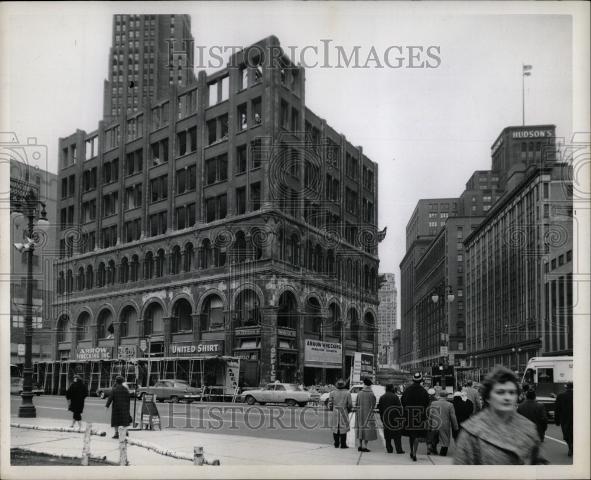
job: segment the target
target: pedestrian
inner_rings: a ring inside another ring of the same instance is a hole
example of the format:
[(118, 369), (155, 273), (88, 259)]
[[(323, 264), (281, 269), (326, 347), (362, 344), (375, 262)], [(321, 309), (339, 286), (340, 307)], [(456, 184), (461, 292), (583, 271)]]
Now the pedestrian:
[(565, 385), (565, 391), (558, 394), (555, 404), (555, 411), (554, 413), (556, 425), (560, 425), (563, 433), (563, 437), (568, 447), (568, 456), (573, 456), (573, 384), (570, 382)]
[(350, 429), (349, 414), (353, 409), (352, 398), (350, 393), (347, 388), (344, 380), (339, 379), (336, 384), (336, 389), (331, 391), (329, 394), (328, 406), (332, 413), (330, 417), (331, 426), (333, 433), (334, 447), (344, 449), (348, 448), (346, 441), (346, 437), (347, 433)]
[(472, 380), (468, 380), (465, 385), (463, 391), (466, 392), (468, 398), (473, 404), (473, 413), (476, 413), (481, 410), (482, 406), (480, 395), (478, 391), (474, 387), (473, 389), (473, 384)]
[(82, 428), (81, 423), (82, 418), (81, 415), (83, 411), (85, 399), (88, 395), (88, 390), (79, 375), (74, 375), (73, 380), (66, 392), (66, 398), (68, 401), (68, 410), (73, 413), (72, 428), (73, 428), (77, 422), (80, 430)]
[(421, 383), (423, 379), (422, 373), (418, 372), (413, 375), (413, 383), (405, 389), (401, 400), (403, 407), (405, 427), (404, 433), (409, 436), (410, 456), (413, 461), (417, 461), (416, 455), (419, 439), (426, 437), (428, 429), (427, 408), (429, 404), (429, 395)]
[(113, 407), (111, 413), (111, 425), (115, 430), (115, 435), (111, 438), (119, 438), (118, 427), (121, 426), (128, 427), (130, 422), (130, 392), (123, 384), (124, 380), (122, 376), (117, 376), (116, 380), (106, 404), (106, 409), (113, 403)]
[(356, 400), (356, 412), (355, 419), (356, 437), (359, 441), (358, 451), (365, 452), (371, 451), (367, 447), (369, 441), (377, 440), (377, 427), (374, 412), (376, 405), (376, 398), (371, 388), (372, 382), (367, 376), (363, 381), (364, 387), (358, 393)]
[(381, 396), (378, 405), (379, 414), (383, 425), (384, 437), (386, 445), (386, 449), (388, 453), (393, 453), (392, 441), (393, 439), (397, 454), (404, 454), (401, 443), (401, 431), (403, 427), (403, 412), (401, 403), (393, 384), (388, 384), (385, 389), (385, 393)]
[[(426, 433), (426, 441), (428, 449), (428, 454), (437, 454), (438, 434), (436, 430), (429, 429)], [(438, 398), (438, 392), (440, 391), (440, 387), (437, 391), (436, 388), (428, 388), (427, 392), (429, 396), (429, 406)]]
[[(453, 398), (453, 404), (454, 410), (458, 424), (458, 428), (473, 414), (473, 404), (468, 398), (466, 392), (455, 391)], [(456, 439), (459, 432), (459, 428), (458, 429), (453, 432), (454, 440)]]
[(518, 381), (514, 373), (506, 368), (498, 366), (485, 378), (482, 388), (482, 396), (486, 407), (463, 423), (455, 448), (455, 464), (480, 465), (511, 465), (536, 464), (544, 462), (538, 457), (540, 441), (534, 424), (521, 415), (517, 414), (516, 408), (519, 391)]
[(541, 441), (542, 442), (544, 441), (545, 433), (548, 421), (547, 416), (546, 409), (543, 404), (536, 401), (536, 394), (535, 390), (528, 390), (526, 394), (526, 398), (517, 408), (517, 412), (527, 418), (535, 424)]
[[(458, 430), (458, 424), (453, 405), (447, 401), (448, 392), (442, 389), (439, 393), (439, 399), (433, 401), (429, 407), (429, 424), (432, 431), (437, 432), (438, 443), (442, 444), (440, 454), (442, 456), (446, 456), (447, 454), (451, 438), (454, 431)], [(437, 442), (434, 445), (435, 455), (437, 452)]]

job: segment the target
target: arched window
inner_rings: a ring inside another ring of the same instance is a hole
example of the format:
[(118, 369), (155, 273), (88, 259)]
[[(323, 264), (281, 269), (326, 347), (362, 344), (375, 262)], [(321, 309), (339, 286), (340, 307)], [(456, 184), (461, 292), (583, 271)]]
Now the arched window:
[(88, 312), (82, 312), (78, 318), (76, 330), (76, 335), (77, 341), (83, 341), (89, 338), (90, 316)]
[(66, 279), (66, 289), (67, 293), (71, 293), (73, 290), (73, 285), (74, 283), (73, 278), (73, 274), (71, 269), (68, 269)]
[(145, 334), (148, 335), (155, 334), (163, 332), (163, 319), (164, 313), (162, 307), (157, 302), (153, 302), (147, 308), (144, 316)]
[(359, 340), (359, 323), (358, 316), (356, 310), (350, 309), (348, 313), (348, 322), (349, 326), (347, 338), (353, 340)]
[(103, 287), (105, 286), (106, 276), (106, 268), (104, 262), (100, 262), (98, 267), (97, 276), (97, 287)]
[(67, 315), (63, 315), (58, 319), (57, 326), (57, 342), (70, 342), (72, 339), (70, 324), (70, 320)]
[(365, 290), (369, 290), (370, 289), (370, 285), (369, 268), (366, 264), (364, 267), (364, 288)]
[(154, 261), (152, 252), (147, 252), (144, 258), (144, 279), (149, 279), (153, 278), (154, 274)]
[(86, 281), (85, 283), (86, 289), (92, 289), (93, 287), (94, 274), (92, 265), (88, 265), (86, 269)]
[(292, 256), (290, 260), (291, 263), (295, 266), (299, 266), (300, 262), (300, 245), (298, 236), (295, 233), (291, 235), (290, 245), (291, 243), (291, 252)]
[(258, 260), (262, 258), (263, 252), (262, 245), (264, 241), (264, 233), (258, 228), (253, 228), (251, 233), (252, 249), (253, 260)]
[(107, 270), (107, 284), (109, 285), (113, 285), (115, 284), (116, 274), (116, 268), (114, 260), (109, 260)]
[(124, 308), (121, 314), (120, 321), (120, 337), (133, 337), (138, 336), (138, 315), (136, 310), (133, 306), (129, 305)]
[(171, 329), (172, 333), (192, 331), (192, 308), (189, 302), (185, 299), (179, 299), (174, 305), (173, 309)]
[(260, 325), (261, 321), (261, 316), (259, 300), (255, 292), (251, 290), (243, 290), (239, 295), (236, 301), (235, 309), (238, 316), (238, 324), (242, 326)]
[(335, 263), (334, 252), (331, 248), (331, 250), (328, 250), (327, 257), (327, 273), (331, 276), (335, 277)]
[(318, 301), (315, 297), (310, 297), (307, 302), (306, 309), (307, 310), (304, 325), (304, 329), (306, 333), (311, 333), (316, 335), (320, 335), (322, 327), (321, 309), (320, 305)]
[(156, 262), (156, 267), (155, 271), (156, 277), (161, 277), (165, 275), (165, 263), (166, 259), (164, 250), (163, 249), (159, 249), (157, 253)]
[(372, 313), (367, 312), (364, 317), (364, 339), (370, 342), (374, 342), (375, 328), (375, 322)]
[(171, 274), (176, 274), (180, 273), (181, 264), (182, 260), (181, 251), (180, 247), (178, 245), (173, 247), (171, 254), (170, 263)]
[(248, 252), (247, 249), (247, 245), (244, 232), (238, 231), (236, 234), (234, 244), (232, 250), (234, 262), (239, 263), (246, 261)]
[(203, 269), (207, 269), (211, 267), (211, 260), (212, 252), (211, 243), (209, 239), (204, 239), (201, 244), (201, 246), (199, 249), (199, 268)]
[(187, 243), (185, 246), (185, 254), (183, 264), (183, 269), (186, 273), (192, 270), (194, 262), (194, 248), (192, 243)]
[(372, 267), (370, 271), (370, 288), (373, 294), (377, 293), (377, 279), (376, 272), (375, 268)]
[(286, 291), (281, 294), (279, 301), (278, 316), (277, 322), (279, 327), (297, 329), (298, 319), (297, 303), (293, 293), (289, 291)]
[(99, 314), (97, 321), (97, 339), (104, 339), (113, 338), (114, 330), (113, 321), (113, 317), (110, 310), (104, 308)]
[(79, 291), (85, 290), (84, 289), (85, 274), (84, 267), (79, 267), (78, 272), (76, 279), (76, 289)]
[(224, 320), (223, 303), (221, 299), (218, 295), (212, 294), (207, 297), (203, 303), (200, 319), (200, 326), (202, 331), (218, 331), (224, 329)]
[(127, 283), (129, 280), (129, 266), (128, 261), (126, 257), (122, 257), (124, 258), (121, 260), (120, 271), (120, 283)]
[(341, 331), (342, 325), (340, 315), (340, 311), (339, 306), (333, 303), (329, 306), (330, 320), (330, 327), (329, 331), (331, 331), (332, 336), (336, 337), (340, 339), (341, 335)]
[(130, 281), (134, 282), (138, 280), (139, 278), (139, 260), (138, 255), (133, 255), (131, 259), (130, 268)]

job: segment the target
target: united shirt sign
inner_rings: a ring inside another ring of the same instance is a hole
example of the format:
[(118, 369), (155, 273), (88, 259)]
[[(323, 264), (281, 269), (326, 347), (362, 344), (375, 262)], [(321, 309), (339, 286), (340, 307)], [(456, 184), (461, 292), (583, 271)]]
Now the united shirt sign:
[(342, 345), (339, 343), (324, 342), (310, 339), (305, 339), (305, 347), (304, 360), (305, 366), (311, 367), (328, 368), (341, 368), (342, 362)]

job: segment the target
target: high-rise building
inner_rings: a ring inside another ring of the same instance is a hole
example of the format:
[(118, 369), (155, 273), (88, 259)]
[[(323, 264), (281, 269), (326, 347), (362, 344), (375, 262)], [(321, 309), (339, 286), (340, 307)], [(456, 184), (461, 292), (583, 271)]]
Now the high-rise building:
[(196, 80), (193, 68), (194, 40), (191, 31), (191, 21), (189, 15), (114, 15), (113, 21), (112, 45), (109, 56), (108, 80), (105, 79), (103, 115), (105, 119), (118, 117), (124, 112), (131, 114), (140, 110), (147, 99), (155, 100), (168, 95), (169, 86), (185, 87), (194, 84)]
[(393, 344), (394, 332), (397, 326), (397, 291), (394, 273), (386, 273), (380, 276), (381, 284), (378, 292), (379, 302), (377, 322), (378, 348), (378, 363), (385, 365), (394, 365), (394, 349)]
[(151, 98), (135, 113), (123, 111), (116, 120), (102, 121), (95, 132), (77, 131), (59, 142), (60, 212), (73, 208), (77, 231), (61, 230), (59, 236), (61, 258), (56, 269), (57, 291), (53, 321), (56, 329), (55, 358), (63, 373), (50, 375), (54, 391), (63, 391), (72, 370), (87, 376), (91, 391), (109, 382), (118, 358), (131, 353), (137, 360), (141, 385), (170, 374), (198, 385), (225, 385), (227, 374), (222, 356), (240, 358), (240, 384), (255, 386), (268, 381), (304, 382), (332, 382), (351, 371), (356, 351), (376, 356), (377, 280), (377, 214), (377, 164), (305, 106), (305, 69), (291, 63), (287, 57), (260, 53), (280, 50), (279, 40), (272, 36), (233, 55), (226, 68), (208, 75), (200, 71), (195, 85), (179, 87), (173, 84), (165, 97)]

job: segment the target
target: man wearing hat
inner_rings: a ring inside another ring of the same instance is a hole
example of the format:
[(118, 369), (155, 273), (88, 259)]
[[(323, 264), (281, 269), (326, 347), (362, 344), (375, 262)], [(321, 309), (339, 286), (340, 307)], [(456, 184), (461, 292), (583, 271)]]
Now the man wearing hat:
[(110, 395), (105, 406), (108, 408), (112, 402), (113, 406), (111, 416), (111, 426), (115, 428), (115, 435), (111, 438), (119, 438), (118, 429), (119, 426), (129, 426), (130, 420), (130, 394), (128, 389), (123, 385), (124, 379), (122, 376), (117, 376)]
[(77, 422), (80, 430), (81, 428), (81, 415), (83, 411), (85, 399), (88, 395), (88, 390), (86, 386), (82, 381), (79, 375), (74, 375), (73, 380), (66, 392), (66, 398), (68, 401), (68, 410), (73, 413), (72, 428), (73, 428)]
[(401, 400), (404, 411), (405, 429), (405, 434), (409, 436), (410, 456), (413, 461), (417, 461), (416, 454), (418, 443), (420, 438), (425, 438), (428, 430), (427, 415), (426, 411), (430, 402), (428, 393), (422, 386), (423, 377), (420, 372), (416, 372), (413, 376), (413, 383), (405, 389)]
[(351, 395), (346, 386), (345, 382), (340, 378), (336, 384), (336, 390), (331, 391), (329, 394), (328, 406), (332, 413), (330, 418), (330, 422), (333, 433), (334, 447), (343, 449), (348, 448), (346, 442), (346, 437), (347, 433), (350, 429), (349, 414), (353, 408)]
[[(458, 424), (453, 405), (447, 401), (448, 392), (444, 390), (440, 390), (438, 399), (431, 403), (428, 413), (429, 421), (431, 430), (437, 433), (438, 441), (441, 445), (440, 455), (446, 457), (452, 435), (454, 431), (458, 430)], [(436, 453), (437, 444), (435, 442), (434, 449)]]

